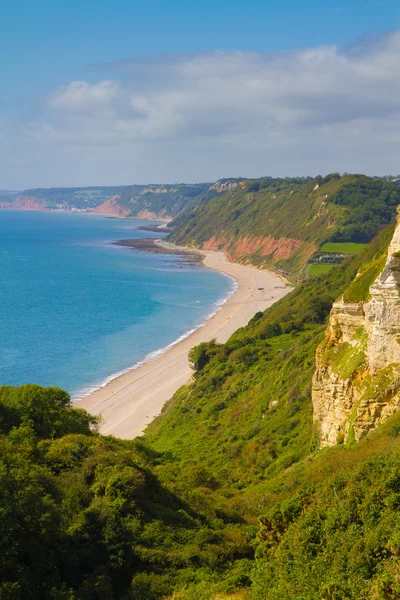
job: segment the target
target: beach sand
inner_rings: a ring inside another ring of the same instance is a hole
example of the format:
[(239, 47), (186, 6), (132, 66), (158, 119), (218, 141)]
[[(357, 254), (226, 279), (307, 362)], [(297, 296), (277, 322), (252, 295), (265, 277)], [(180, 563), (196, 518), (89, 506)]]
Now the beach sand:
[(209, 320), (186, 338), (174, 345), (163, 354), (119, 376), (74, 404), (78, 407), (84, 408), (94, 415), (102, 415), (101, 434), (130, 439), (142, 434), (146, 426), (159, 414), (166, 401), (170, 399), (178, 388), (188, 382), (192, 374), (187, 360), (190, 349), (202, 342), (214, 339), (222, 343), (227, 341), (234, 331), (247, 324), (257, 311), (263, 311), (291, 290), (282, 279), (272, 273), (233, 263), (227, 261), (223, 253), (211, 251), (202, 251), (204, 258), (204, 265), (233, 277), (237, 283), (237, 289)]

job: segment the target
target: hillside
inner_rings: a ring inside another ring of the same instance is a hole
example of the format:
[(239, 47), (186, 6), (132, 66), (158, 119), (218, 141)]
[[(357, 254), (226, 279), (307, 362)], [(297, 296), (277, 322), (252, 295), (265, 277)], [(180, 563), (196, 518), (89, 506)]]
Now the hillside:
[(243, 535), (234, 524), (228, 531), (169, 492), (148, 469), (149, 459), (154, 453), (139, 442), (125, 442), (111, 438), (102, 438), (89, 430), (93, 420), (85, 411), (72, 408), (67, 394), (58, 389), (27, 385), (19, 388), (0, 387), (1, 434), (0, 439), (0, 597), (9, 600), (77, 599), (81, 600), (123, 598), (138, 600), (163, 597), (176, 585), (182, 587), (195, 576), (195, 569), (202, 564), (207, 571), (213, 554), (212, 568), (218, 569), (246, 555), (250, 549), (242, 547)]
[(369, 435), (322, 450), (319, 429), (313, 421), (312, 388), (317, 348), (325, 336), (333, 300), (352, 291), (358, 275), (374, 270), (392, 239), (393, 227), (382, 231), (358, 256), (346, 259), (342, 265), (319, 277), (310, 278), (264, 313), (257, 313), (247, 326), (236, 332), (226, 344), (204, 343), (190, 353), (195, 370), (193, 381), (178, 391), (143, 437), (132, 442), (101, 436), (88, 428), (93, 421), (84, 411), (71, 408), (67, 395), (58, 389), (29, 386), (0, 388), (0, 477), (1, 530), (0, 595), (5, 598), (158, 600), (164, 598), (188, 600), (277, 600), (335, 598), (363, 600), (396, 598), (399, 587), (400, 413), (393, 414)]
[[(400, 413), (396, 413), (369, 436), (356, 443), (354, 437), (346, 448), (342, 439), (335, 448), (320, 450), (319, 430), (313, 422), (312, 383), (317, 348), (325, 333), (325, 322), (334, 298), (352, 287), (357, 271), (366, 272), (386, 249), (394, 230), (390, 228), (381, 233), (360, 255), (322, 276), (308, 280), (287, 297), (262, 314), (257, 314), (248, 326), (239, 331), (224, 345), (206, 344), (192, 351), (192, 359), (197, 368), (194, 381), (180, 390), (164, 409), (163, 413), (147, 430), (146, 439), (161, 455), (156, 464), (156, 471), (161, 480), (183, 498), (221, 514), (228, 509), (233, 518), (242, 518), (250, 525), (257, 525), (256, 517), (262, 513), (260, 529), (249, 536), (255, 549), (255, 569), (247, 576), (252, 582), (252, 598), (258, 600), (340, 598), (395, 598), (400, 584), (398, 573), (400, 523), (395, 505), (400, 489), (398, 485)], [(209, 585), (209, 598), (214, 598), (219, 585), (214, 578)]]
[(76, 188), (57, 188), (25, 190), (16, 194), (8, 194), (0, 195), (0, 209), (27, 210), (69, 210), (100, 213), (118, 216), (154, 219), (157, 218), (170, 219), (192, 205), (198, 198), (207, 193), (207, 198), (214, 197), (218, 192), (209, 190), (211, 184), (206, 183), (202, 184), (146, 185)]
[(332, 174), (323, 178), (265, 179), (243, 182), (235, 188), (201, 206), (195, 206), (192, 210), (181, 215), (172, 225), (177, 228), (169, 238), (178, 244), (193, 245), (206, 249), (223, 250), (235, 261), (248, 262), (258, 266), (274, 267), (295, 275), (302, 275), (308, 262), (326, 241), (347, 242), (369, 242), (381, 227), (394, 221), (396, 207), (400, 200), (400, 188), (393, 182), (371, 178), (361, 175), (344, 175)]

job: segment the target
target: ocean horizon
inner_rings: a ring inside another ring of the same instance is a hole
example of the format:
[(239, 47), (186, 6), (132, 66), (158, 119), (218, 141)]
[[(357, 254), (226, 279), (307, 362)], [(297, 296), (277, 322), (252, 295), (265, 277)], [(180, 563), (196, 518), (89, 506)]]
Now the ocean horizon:
[(113, 244), (119, 239), (153, 237), (161, 237), (155, 233), (139, 230), (138, 226), (157, 222), (107, 218), (101, 215), (51, 212), (0, 211), (0, 273), (3, 284), (0, 290), (0, 317), (3, 325), (0, 337), (0, 384), (20, 385), (26, 383), (35, 383), (45, 386), (57, 386), (67, 390), (74, 399), (81, 398), (121, 374), (159, 355), (204, 323), (232, 293), (236, 283), (229, 277), (207, 268), (187, 265), (177, 256), (139, 252)]

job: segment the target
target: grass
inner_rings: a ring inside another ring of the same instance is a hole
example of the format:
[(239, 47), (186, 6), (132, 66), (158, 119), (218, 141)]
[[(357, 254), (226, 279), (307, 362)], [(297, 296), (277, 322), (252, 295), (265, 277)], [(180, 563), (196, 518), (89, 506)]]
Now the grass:
[(344, 242), (328, 242), (322, 246), (321, 251), (324, 252), (328, 252), (348, 254), (359, 254), (363, 249), (367, 245), (362, 243)]
[(317, 274), (325, 273), (332, 269), (332, 268), (337, 265), (331, 264), (313, 264), (309, 269), (309, 274), (312, 275), (319, 275)]
[(344, 297), (345, 302), (354, 302), (367, 301), (369, 298), (369, 291), (370, 287), (384, 267), (386, 260), (386, 256), (385, 254), (370, 262), (365, 270), (359, 274), (346, 291)]

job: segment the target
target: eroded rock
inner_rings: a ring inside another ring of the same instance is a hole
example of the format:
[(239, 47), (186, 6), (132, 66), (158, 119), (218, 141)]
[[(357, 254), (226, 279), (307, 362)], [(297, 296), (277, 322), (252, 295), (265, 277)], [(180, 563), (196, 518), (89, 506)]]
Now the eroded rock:
[(333, 305), (325, 338), (317, 350), (316, 369), (313, 380), (312, 396), (315, 420), (319, 429), (321, 445), (333, 445), (341, 441), (359, 440), (400, 408), (400, 216), (398, 215), (396, 228), (388, 250), (385, 266), (369, 289), (369, 299), (364, 302), (346, 302), (342, 299)]

